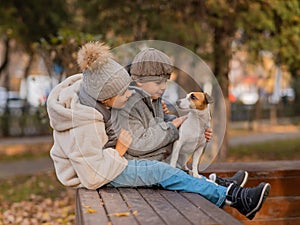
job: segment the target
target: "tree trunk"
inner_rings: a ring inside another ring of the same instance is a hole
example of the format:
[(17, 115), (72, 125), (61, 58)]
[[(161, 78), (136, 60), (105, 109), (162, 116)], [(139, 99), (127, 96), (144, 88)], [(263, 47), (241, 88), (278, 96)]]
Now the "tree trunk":
[(27, 78), (29, 74), (30, 69), (33, 62), (34, 56), (34, 55), (31, 51), (29, 54), (29, 59), (27, 64), (25, 68), (24, 75), (24, 79), (28, 79)]
[(3, 56), (3, 61), (0, 67), (0, 78), (1, 76), (1, 75), (6, 68), (9, 62), (9, 38), (5, 35), (4, 34), (3, 40), (5, 48), (4, 57)]
[(259, 122), (261, 118), (262, 108), (262, 103), (260, 98), (261, 98), (260, 96), (258, 100), (254, 106), (254, 120), (252, 122), (252, 129), (255, 131), (259, 131), (260, 125), (259, 127)]
[(270, 108), (270, 124), (272, 125), (276, 125), (278, 124), (277, 113), (277, 104), (272, 104)]
[(24, 119), (20, 121), (21, 131), (21, 136), (23, 136), (25, 135), (26, 119), (26, 115), (28, 114), (30, 106), (29, 107), (28, 98), (27, 100), (29, 90), (28, 85), (28, 80), (27, 80), (30, 70), (32, 64), (34, 59), (34, 55), (33, 52), (30, 52), (29, 55), (29, 59), (25, 68), (24, 73), (23, 79), (25, 80), (26, 92), (25, 96), (24, 97), (24, 105), (22, 109), (22, 111)]
[(29, 91), (28, 88), (28, 83), (27, 78), (29, 74), (30, 68), (33, 62), (34, 58), (33, 53), (29, 53), (29, 59), (26, 66), (24, 71), (24, 75), (23, 77), (25, 81), (26, 85), (26, 94), (24, 99), (25, 101), (25, 108), (27, 108), (28, 103), (27, 100), (28, 95), (27, 97)]
[[(228, 84), (229, 62), (231, 54), (231, 40), (228, 34), (230, 31), (223, 27), (216, 26), (214, 32), (214, 74), (217, 78), (222, 90), (225, 99), (226, 109), (226, 115), (227, 125), (230, 121), (230, 106), (228, 96)], [(227, 127), (225, 133), (225, 134), (221, 150), (219, 154), (218, 161), (225, 161), (227, 156), (228, 148), (228, 144)]]
[(7, 96), (5, 107), (4, 115), (2, 117), (3, 120), (2, 123), (3, 136), (6, 137), (8, 137), (10, 134), (10, 119), (11, 121), (10, 115), (9, 100), (10, 82), (10, 78), (9, 74), (8, 67), (6, 66), (3, 72), (4, 72), (5, 79), (4, 80), (4, 87), (6, 88)]

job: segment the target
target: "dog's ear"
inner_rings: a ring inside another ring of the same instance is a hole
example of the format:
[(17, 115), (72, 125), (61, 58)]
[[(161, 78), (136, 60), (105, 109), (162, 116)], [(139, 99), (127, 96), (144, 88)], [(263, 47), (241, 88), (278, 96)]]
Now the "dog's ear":
[(205, 99), (207, 104), (210, 104), (214, 102), (213, 98), (208, 94), (205, 92), (204, 95), (205, 95)]

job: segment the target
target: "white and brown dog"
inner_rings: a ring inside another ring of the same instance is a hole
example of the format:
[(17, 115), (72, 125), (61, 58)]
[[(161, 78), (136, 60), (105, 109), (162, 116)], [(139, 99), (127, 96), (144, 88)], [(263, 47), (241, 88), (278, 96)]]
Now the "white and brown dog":
[[(179, 131), (179, 139), (174, 142), (173, 148), (170, 160), (170, 165), (174, 167), (178, 165), (184, 170), (188, 170), (195, 177), (200, 177), (198, 171), (198, 166), (199, 160), (204, 152), (206, 147), (207, 143), (204, 133), (206, 129), (210, 127), (210, 123), (211, 117), (209, 108), (208, 104), (212, 103), (213, 99), (205, 92), (192, 92), (187, 94), (186, 98), (178, 100), (176, 103), (180, 110), (184, 110), (188, 112), (188, 117), (186, 121), (180, 126)], [(187, 163), (192, 153), (192, 172), (187, 168)]]

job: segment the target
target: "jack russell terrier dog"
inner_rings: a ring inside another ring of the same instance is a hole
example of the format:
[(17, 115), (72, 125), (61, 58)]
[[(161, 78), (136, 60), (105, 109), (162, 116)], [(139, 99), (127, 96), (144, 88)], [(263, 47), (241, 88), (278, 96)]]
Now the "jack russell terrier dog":
[[(213, 103), (213, 99), (205, 92), (192, 92), (187, 94), (186, 98), (178, 100), (176, 103), (179, 109), (183, 110), (188, 112), (188, 117), (186, 121), (180, 126), (179, 131), (179, 139), (174, 142), (173, 148), (170, 160), (170, 165), (175, 167), (179, 164), (183, 170), (188, 170), (190, 174), (196, 177), (200, 177), (198, 170), (198, 166), (199, 160), (204, 152), (206, 147), (207, 143), (204, 133), (206, 129), (210, 127), (210, 123), (211, 117), (209, 108), (208, 104)], [(189, 159), (192, 153), (192, 170), (190, 171), (187, 166), (187, 163)]]

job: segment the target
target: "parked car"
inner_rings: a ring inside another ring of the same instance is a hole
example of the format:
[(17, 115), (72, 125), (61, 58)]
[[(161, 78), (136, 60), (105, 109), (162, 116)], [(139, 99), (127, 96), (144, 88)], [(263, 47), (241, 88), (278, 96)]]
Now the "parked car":
[(7, 98), (8, 94), (6, 88), (2, 87), (0, 87), (0, 108), (4, 108), (6, 105)]
[(24, 100), (20, 98), (19, 93), (14, 91), (9, 91), (7, 92), (6, 88), (2, 87), (0, 87), (0, 114), (3, 114), (5, 110), (7, 104), (8, 109), (12, 112), (21, 112), (25, 104)]

